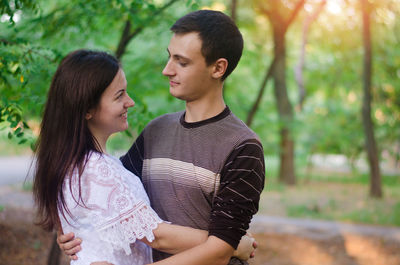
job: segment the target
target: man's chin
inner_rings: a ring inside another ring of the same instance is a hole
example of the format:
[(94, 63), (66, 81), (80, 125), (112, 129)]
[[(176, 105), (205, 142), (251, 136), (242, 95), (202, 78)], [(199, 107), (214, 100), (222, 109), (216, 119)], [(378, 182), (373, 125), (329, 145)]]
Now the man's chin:
[(169, 91), (172, 96), (178, 99), (182, 100), (186, 100), (185, 96), (179, 93), (177, 93), (176, 89), (175, 89), (171, 87), (170, 86), (170, 90)]

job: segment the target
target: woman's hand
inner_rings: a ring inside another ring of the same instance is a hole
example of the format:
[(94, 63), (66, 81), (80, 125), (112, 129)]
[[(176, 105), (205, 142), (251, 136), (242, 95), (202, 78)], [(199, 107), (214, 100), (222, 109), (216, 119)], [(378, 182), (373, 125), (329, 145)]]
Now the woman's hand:
[(80, 245), (82, 241), (80, 238), (74, 238), (74, 233), (63, 234), (59, 229), (57, 232), (57, 243), (62, 252), (67, 255), (71, 260), (77, 260), (78, 258), (75, 254), (81, 250), (81, 246)]
[(240, 242), (236, 250), (234, 251), (233, 256), (245, 261), (255, 256), (255, 251), (257, 247), (257, 243), (254, 238), (250, 233), (248, 233), (242, 237)]

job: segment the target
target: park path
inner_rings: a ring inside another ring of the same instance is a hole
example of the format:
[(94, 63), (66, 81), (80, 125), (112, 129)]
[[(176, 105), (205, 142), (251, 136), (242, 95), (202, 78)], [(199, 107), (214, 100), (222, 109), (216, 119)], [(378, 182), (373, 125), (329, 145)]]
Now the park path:
[[(256, 215), (252, 221), (250, 230), (254, 233), (267, 233), (290, 234), (302, 236), (318, 240), (328, 240), (333, 237), (347, 233), (368, 236), (374, 236), (389, 240), (393, 240), (400, 243), (400, 228), (394, 227), (389, 227), (366, 225), (350, 224), (331, 221), (327, 221), (304, 219), (290, 218), (260, 215)], [(0, 206), (6, 207), (25, 209), (33, 209), (34, 206), (31, 192), (23, 189), (22, 185), (27, 176), (28, 171), (31, 163), (31, 156), (20, 156), (18, 157), (0, 157)], [(27, 180), (31, 180), (31, 176), (28, 176)]]

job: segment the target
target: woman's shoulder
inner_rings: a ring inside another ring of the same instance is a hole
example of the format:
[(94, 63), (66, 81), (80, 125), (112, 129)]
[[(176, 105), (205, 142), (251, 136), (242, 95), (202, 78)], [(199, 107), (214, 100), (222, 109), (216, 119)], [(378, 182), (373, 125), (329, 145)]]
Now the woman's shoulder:
[(97, 152), (91, 151), (93, 152), (88, 153), (86, 159), (85, 168), (88, 167), (98, 167), (101, 165), (110, 167), (122, 165), (118, 158), (112, 156), (104, 153)]
[(96, 174), (103, 175), (112, 175), (122, 170), (122, 165), (120, 161), (116, 158), (110, 155), (102, 153), (96, 152), (92, 152), (87, 155), (87, 157), (84, 169), (84, 174), (92, 174), (94, 171)]

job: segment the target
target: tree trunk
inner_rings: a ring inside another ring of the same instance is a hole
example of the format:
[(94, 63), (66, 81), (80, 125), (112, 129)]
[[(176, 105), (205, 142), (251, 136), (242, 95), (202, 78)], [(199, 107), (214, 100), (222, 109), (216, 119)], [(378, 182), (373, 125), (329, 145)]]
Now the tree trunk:
[(294, 185), (296, 182), (294, 162), (294, 145), (293, 136), (291, 135), (290, 126), (293, 120), (293, 109), (288, 97), (286, 82), (286, 56), (285, 31), (282, 27), (274, 27), (274, 56), (276, 63), (273, 71), (274, 87), (274, 93), (276, 100), (279, 115), (281, 123), (281, 128), (280, 133), (281, 137), (280, 160), (279, 180), (289, 185)]
[[(259, 6), (260, 10), (267, 16), (273, 29), (274, 49), (274, 65), (272, 73), (274, 84), (274, 91), (280, 122), (280, 158), (279, 181), (293, 186), (296, 182), (294, 158), (294, 142), (290, 127), (293, 121), (293, 108), (289, 100), (286, 83), (286, 51), (285, 36), (288, 29), (304, 5), (305, 0), (299, 0), (291, 10), (286, 7), (281, 1), (268, 1), (267, 7), (266, 9), (265, 2)], [(282, 10), (286, 10), (286, 12), (282, 14)]]
[(54, 231), (53, 236), (52, 244), (47, 260), (47, 265), (59, 265), (60, 263), (60, 257), (61, 251), (57, 243), (57, 235)]
[(379, 154), (374, 135), (374, 127), (371, 115), (371, 103), (372, 99), (371, 94), (372, 66), (372, 55), (370, 27), (370, 7), (367, 0), (361, 0), (362, 9), (363, 27), (364, 58), (363, 77), (363, 95), (362, 116), (364, 128), (366, 149), (370, 168), (370, 196), (381, 198), (383, 194), (381, 186), (381, 177), (379, 165)]
[(237, 17), (237, 0), (231, 0), (231, 16), (232, 20), (236, 23)]

